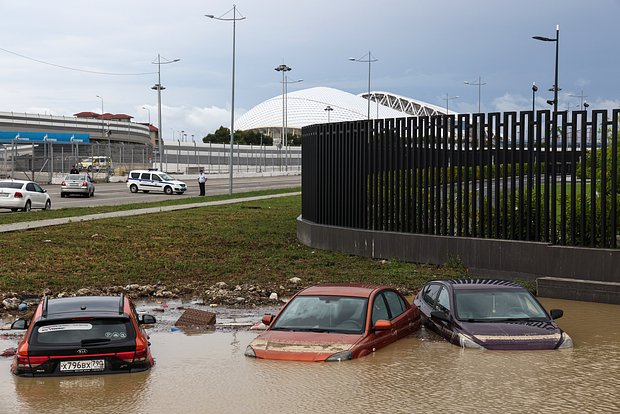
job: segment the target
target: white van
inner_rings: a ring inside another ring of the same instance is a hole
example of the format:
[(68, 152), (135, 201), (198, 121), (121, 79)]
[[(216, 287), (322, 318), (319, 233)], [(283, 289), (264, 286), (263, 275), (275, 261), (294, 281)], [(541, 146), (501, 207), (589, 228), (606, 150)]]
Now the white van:
[(142, 191), (147, 194), (151, 191), (156, 192), (162, 192), (168, 195), (175, 193), (182, 194), (188, 189), (186, 183), (177, 180), (165, 173), (157, 171), (157, 169), (151, 169), (147, 170), (134, 170), (130, 171), (127, 182), (127, 186), (133, 194)]

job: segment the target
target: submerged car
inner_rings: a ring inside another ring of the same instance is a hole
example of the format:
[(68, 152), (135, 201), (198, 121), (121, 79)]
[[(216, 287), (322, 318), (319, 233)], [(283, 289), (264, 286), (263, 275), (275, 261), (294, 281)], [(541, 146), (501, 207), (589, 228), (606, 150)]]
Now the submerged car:
[(367, 285), (320, 285), (307, 288), (297, 293), (280, 311), (277, 316), (265, 315), (261, 321), (270, 327), (247, 346), (245, 356), (267, 359), (307, 361), (341, 361), (366, 356), (410, 334), (421, 327), (420, 311), (409, 303), (399, 292), (387, 286)]
[(81, 195), (86, 197), (90, 197), (94, 196), (95, 188), (94, 184), (88, 174), (85, 173), (81, 174), (67, 174), (61, 183), (61, 191), (60, 196), (65, 197), (72, 194), (76, 194)]
[(27, 212), (34, 208), (46, 210), (51, 209), (51, 202), (50, 197), (46, 190), (41, 187), (38, 183), (31, 181), (7, 179), (0, 181), (0, 208), (10, 209), (15, 212), (19, 210)]
[(148, 370), (154, 365), (147, 334), (143, 325), (156, 323), (155, 318), (150, 315), (139, 316), (132, 302), (123, 295), (113, 296), (74, 297), (50, 299), (46, 297), (38, 306), (31, 320), (19, 319), (12, 323), (11, 329), (27, 329), (25, 336), (18, 346), (11, 368), (12, 373), (19, 376), (40, 376), (85, 375), (135, 372)]
[(548, 313), (533, 295), (524, 287), (511, 281), (492, 279), (451, 279), (431, 281), (426, 284), (417, 295), (413, 302), (420, 308), (425, 326), (436, 332), (450, 342), (465, 348), (472, 348), (500, 350), (527, 350), (569, 348), (574, 345), (569, 335), (562, 331), (554, 321), (564, 315), (561, 309), (553, 309)]

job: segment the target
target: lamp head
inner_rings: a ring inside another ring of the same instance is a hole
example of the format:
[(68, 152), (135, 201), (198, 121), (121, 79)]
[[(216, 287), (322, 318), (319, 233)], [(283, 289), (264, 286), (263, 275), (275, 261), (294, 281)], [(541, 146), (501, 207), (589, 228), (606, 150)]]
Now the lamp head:
[(532, 91), (535, 92), (539, 91), (538, 90), (538, 88), (536, 84), (534, 82), (532, 86)]
[(554, 105), (555, 104), (555, 100), (547, 100), (546, 102), (550, 105)]
[(590, 105), (586, 102), (584, 102), (583, 106), (585, 107), (583, 108), (588, 108)]

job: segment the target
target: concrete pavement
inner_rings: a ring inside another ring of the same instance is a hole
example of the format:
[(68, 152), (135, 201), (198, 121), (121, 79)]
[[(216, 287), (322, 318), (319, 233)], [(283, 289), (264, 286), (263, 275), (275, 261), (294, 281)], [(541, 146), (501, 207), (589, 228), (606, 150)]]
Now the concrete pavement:
[(112, 212), (62, 218), (7, 224), (0, 225), (0, 233), (4, 233), (60, 225), (71, 223), (96, 220), (110, 218), (124, 217), (189, 209), (210, 206), (214, 206), (254, 201), (275, 198), (292, 196), (301, 194), (301, 192), (292, 192), (287, 193), (221, 200), (179, 205), (154, 207)]

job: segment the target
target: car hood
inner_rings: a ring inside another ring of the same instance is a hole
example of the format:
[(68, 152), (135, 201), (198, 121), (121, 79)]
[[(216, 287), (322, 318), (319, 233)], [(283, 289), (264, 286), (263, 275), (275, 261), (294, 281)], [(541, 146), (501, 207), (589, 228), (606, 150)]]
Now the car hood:
[(338, 352), (346, 351), (350, 350), (362, 337), (362, 335), (354, 334), (323, 333), (291, 331), (269, 331), (269, 330), (258, 336), (251, 344), (257, 358), (305, 361), (323, 361), (330, 356)]
[(462, 322), (461, 325), (462, 332), (472, 337), (478, 343), (488, 349), (503, 349), (507, 350), (520, 349), (555, 349), (561, 340), (562, 332), (559, 327), (552, 322), (516, 321), (509, 322), (484, 322), (474, 323)]

